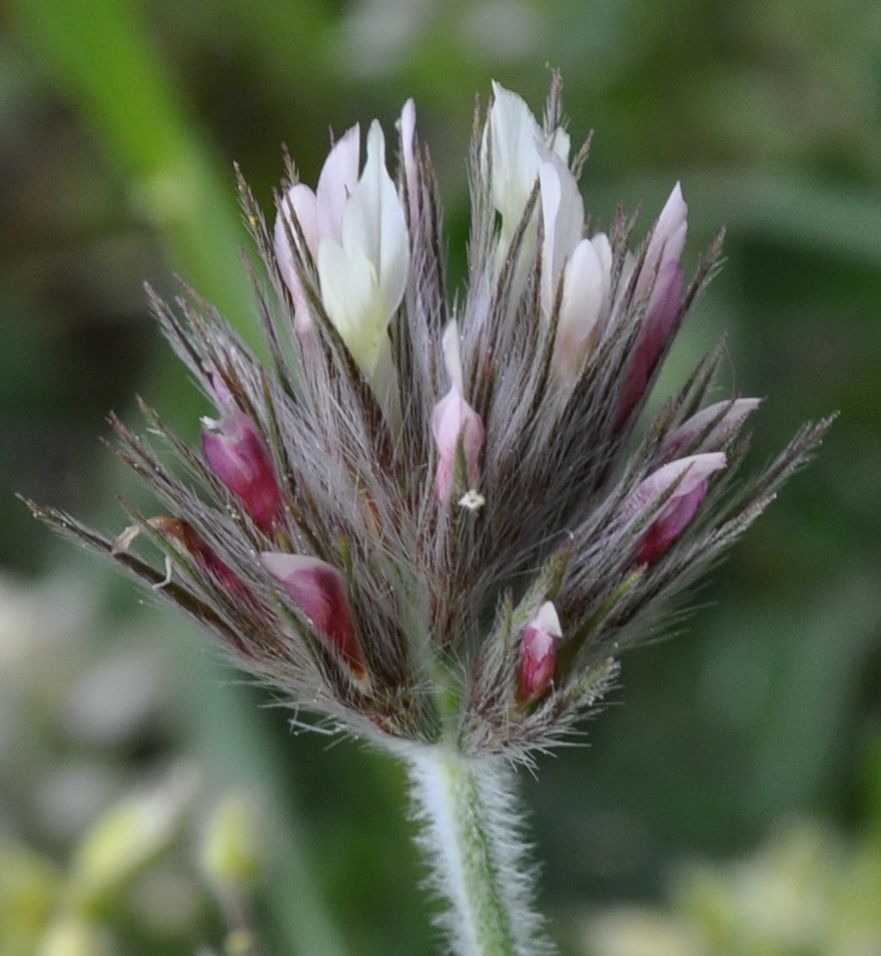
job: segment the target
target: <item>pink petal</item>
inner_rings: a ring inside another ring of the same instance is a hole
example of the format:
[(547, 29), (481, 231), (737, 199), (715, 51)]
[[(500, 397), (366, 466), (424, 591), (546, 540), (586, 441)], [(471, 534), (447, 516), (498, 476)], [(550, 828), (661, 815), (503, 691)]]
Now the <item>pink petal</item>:
[(618, 420), (620, 424), (625, 420), (643, 397), (660, 358), (664, 352), (675, 330), (681, 307), (684, 277), (680, 264), (676, 260), (666, 264), (658, 274), (656, 283), (650, 297), (641, 332), (634, 349), (634, 353), (628, 368)]
[(291, 211), (295, 216), (309, 252), (313, 259), (317, 256), (320, 235), (318, 223), (317, 200), (311, 189), (303, 184), (296, 184), (288, 192), (277, 215), (274, 230), (274, 248), (280, 271), (294, 301), (296, 329), (299, 335), (307, 334), (313, 325), (295, 263), (294, 253), (287, 234), (296, 242), (297, 232), (291, 220)]
[(677, 182), (654, 227), (641, 267), (635, 290), (636, 300), (649, 296), (641, 332), (636, 344), (622, 395), (618, 423), (623, 423), (642, 399), (659, 361), (675, 332), (681, 309), (684, 283), (684, 276), (680, 261), (687, 237), (687, 207)]
[(680, 183), (677, 182), (655, 224), (643, 262), (636, 290), (637, 297), (644, 295), (650, 289), (654, 277), (664, 266), (680, 260), (685, 246), (687, 234), (687, 218), (688, 208), (683, 197)]
[(447, 324), (442, 337), (442, 349), (446, 371), (453, 385), (457, 387), (460, 392), (464, 392), (463, 375), (460, 353), (458, 326), (454, 319)]
[(436, 404), (432, 414), (432, 431), (439, 454), (439, 461), (436, 476), (436, 490), (439, 501), (444, 504), (449, 498), (455, 477), (456, 458), (460, 442), (465, 460), (467, 480), (471, 488), (476, 488), (480, 480), (479, 457), (484, 442), (485, 432), (481, 418), (465, 400), (454, 383), (446, 395)]
[(661, 515), (647, 530), (638, 544), (635, 560), (637, 564), (650, 564), (659, 558), (672, 544), (694, 516), (707, 492), (707, 481), (702, 481), (686, 494), (673, 496)]

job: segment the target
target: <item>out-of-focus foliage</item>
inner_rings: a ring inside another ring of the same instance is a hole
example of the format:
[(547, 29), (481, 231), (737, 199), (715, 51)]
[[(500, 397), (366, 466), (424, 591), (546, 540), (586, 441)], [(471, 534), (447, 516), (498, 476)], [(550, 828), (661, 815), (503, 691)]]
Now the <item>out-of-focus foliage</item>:
[(631, 908), (615, 909), (589, 919), (583, 934), (585, 956), (723, 956), (734, 952), (742, 956), (854, 956), (878, 952), (881, 942), (881, 847), (875, 838), (854, 843), (821, 826), (803, 821), (778, 826), (758, 852), (734, 863), (692, 865), (676, 878), (670, 912)]
[[(432, 950), (397, 772), (347, 742), (329, 749), (321, 736), (289, 734), (284, 718), (259, 691), (232, 681), (182, 623), (134, 604), (130, 590), (36, 532), (12, 490), (94, 516), (113, 535), (125, 524), (111, 497), (124, 483), (94, 440), (108, 408), (125, 413), (138, 389), (182, 432), (192, 436), (204, 407), (162, 345), (143, 307), (142, 280), (173, 294), (172, 272), (180, 273), (249, 333), (257, 319), (243, 300), (232, 170), (238, 160), (266, 207), (284, 168), (279, 145), (286, 141), (306, 181), (314, 181), (328, 132), (377, 116), (390, 125), (406, 95), (414, 95), (445, 196), (452, 284), (461, 283), (468, 213), (464, 167), (473, 98), (494, 77), (541, 105), (551, 65), (562, 68), (574, 137), (597, 130), (583, 185), (588, 207), (607, 224), (617, 201), (644, 202), (647, 221), (678, 178), (691, 209), (692, 261), (721, 224), (728, 225), (727, 262), (670, 359), (681, 371), (726, 328), (730, 334), (730, 384), (743, 393), (769, 396), (755, 420), (755, 459), (764, 460), (803, 419), (843, 412), (821, 455), (694, 598), (700, 614), (657, 631), (686, 633), (630, 654), (610, 709), (589, 729), (591, 749), (566, 751), (523, 784), (535, 810), (547, 909), (556, 919), (587, 901), (655, 898), (676, 859), (744, 855), (782, 817), (825, 818), (847, 832), (863, 817), (866, 784), (859, 771), (881, 723), (881, 566), (878, 480), (881, 463), (881, 166), (881, 8), (871, 0), (748, 0), (734, 5), (705, 0), (560, 0), (250, 0), (11, 0), (0, 13), (0, 327), (5, 332), (0, 357), (1, 561), (36, 580), (0, 590), (0, 823), (6, 838), (0, 886), (31, 901), (15, 910), (25, 928), (58, 914), (55, 902), (84, 833), (122, 799), (183, 758), (198, 764), (204, 779), (192, 818), (205, 821), (213, 804), (205, 794), (245, 785), (270, 809), (279, 868), (254, 891), (256, 917), (277, 952), (426, 954)], [(191, 923), (146, 951), (190, 954), (198, 942), (220, 947), (220, 913), (213, 924)], [(144, 871), (157, 912), (175, 913), (177, 879), (164, 858)], [(857, 859), (846, 847), (823, 863), (840, 886)], [(57, 929), (58, 948), (90, 930), (73, 924)], [(175, 844), (203, 888), (200, 859)]]
[[(5, 654), (0, 664), (0, 694), (4, 703), (2, 753), (4, 772), (0, 796), (0, 952), (5, 956), (67, 956), (164, 952), (177, 941), (180, 952), (200, 938), (223, 940), (224, 933), (250, 929), (240, 923), (267, 856), (248, 818), (256, 812), (254, 801), (231, 792), (219, 802), (192, 763), (182, 763), (168, 746), (154, 744), (150, 757), (133, 764), (122, 759), (125, 748), (144, 744), (146, 734), (170, 730), (162, 715), (168, 692), (156, 679), (164, 651), (129, 639), (97, 661), (91, 659), (85, 628), (93, 610), (78, 577), (29, 589), (0, 584), (0, 637)], [(248, 874), (228, 870), (223, 889), (202, 875), (196, 856), (217, 856), (216, 844), (225, 840), (216, 818), (224, 806), (235, 807), (239, 822), (234, 840), (238, 857), (248, 859)]]

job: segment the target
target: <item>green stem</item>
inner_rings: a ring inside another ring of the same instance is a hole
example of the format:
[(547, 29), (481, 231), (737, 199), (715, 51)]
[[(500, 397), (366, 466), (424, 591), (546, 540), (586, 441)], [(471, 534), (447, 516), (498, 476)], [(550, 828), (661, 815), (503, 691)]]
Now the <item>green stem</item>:
[(432, 867), (431, 886), (449, 905), (439, 922), (449, 941), (450, 951), (458, 956), (537, 956), (554, 952), (543, 933), (543, 922), (534, 910), (535, 872), (527, 859), (528, 846), (523, 838), (523, 822), (515, 799), (513, 774), (503, 761), (492, 758), (468, 758), (443, 745), (418, 749), (408, 756), (413, 806), (422, 830), (418, 840)]

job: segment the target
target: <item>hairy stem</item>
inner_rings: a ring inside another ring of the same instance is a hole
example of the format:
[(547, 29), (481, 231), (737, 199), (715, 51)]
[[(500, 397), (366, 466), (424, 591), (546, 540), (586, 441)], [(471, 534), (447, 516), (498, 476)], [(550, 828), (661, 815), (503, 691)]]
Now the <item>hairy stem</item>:
[(543, 922), (534, 910), (535, 871), (527, 859), (530, 847), (523, 839), (524, 824), (515, 798), (513, 774), (504, 762), (490, 758), (468, 758), (447, 747), (439, 745), (420, 749), (408, 756), (414, 813), (422, 828), (418, 841), (431, 865), (430, 886), (447, 902), (447, 908), (438, 921), (449, 941), (449, 951), (457, 956), (537, 956), (554, 952), (543, 933)]

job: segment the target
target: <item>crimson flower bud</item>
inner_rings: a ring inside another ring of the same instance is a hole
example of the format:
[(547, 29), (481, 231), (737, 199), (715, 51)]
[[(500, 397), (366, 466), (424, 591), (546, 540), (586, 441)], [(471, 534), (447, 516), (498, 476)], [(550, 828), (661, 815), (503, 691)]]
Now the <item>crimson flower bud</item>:
[(348, 598), (345, 580), (341, 572), (331, 565), (314, 557), (276, 552), (263, 552), (260, 556), (261, 563), (300, 610), (310, 619), (314, 627), (346, 662), (358, 680), (366, 678), (366, 669)]
[(625, 383), (619, 421), (625, 420), (643, 397), (657, 365), (676, 330), (683, 299), (684, 274), (680, 261), (686, 241), (688, 208), (684, 201), (680, 185), (677, 183), (659, 216), (647, 248), (636, 287), (636, 296), (649, 295), (640, 336), (637, 340)]
[(693, 518), (707, 492), (707, 479), (710, 474), (727, 466), (726, 456), (721, 453), (705, 453), (682, 458), (663, 466), (651, 474), (637, 487), (624, 507), (625, 516), (635, 516), (654, 507), (665, 494), (671, 493), (660, 513), (643, 535), (637, 547), (636, 560), (638, 564), (651, 564), (668, 549)]
[(218, 420), (203, 419), (208, 428), (202, 433), (202, 446), (206, 459), (217, 476), (240, 500), (244, 508), (260, 530), (269, 534), (282, 506), (281, 492), (269, 451), (254, 422), (243, 412), (233, 411)]
[(192, 526), (183, 519), (167, 516), (159, 516), (149, 519), (149, 525), (165, 538), (172, 541), (183, 552), (189, 555), (210, 578), (236, 602), (256, 605), (256, 599), (250, 590), (227, 564), (202, 539)]
[(519, 693), (522, 701), (529, 702), (540, 698), (550, 685), (554, 677), (556, 664), (556, 640), (563, 635), (556, 610), (552, 602), (547, 601), (540, 608), (524, 630), (522, 639), (520, 656)]

